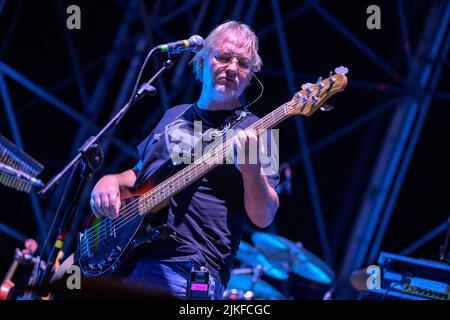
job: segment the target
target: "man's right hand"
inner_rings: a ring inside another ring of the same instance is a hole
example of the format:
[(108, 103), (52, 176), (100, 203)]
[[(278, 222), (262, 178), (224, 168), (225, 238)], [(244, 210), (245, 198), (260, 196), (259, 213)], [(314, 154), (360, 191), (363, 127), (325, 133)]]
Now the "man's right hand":
[(119, 211), (121, 202), (120, 201), (120, 187), (119, 182), (116, 175), (106, 175), (99, 180), (93, 189), (91, 194), (90, 205), (93, 212), (96, 217), (98, 217), (102, 215), (111, 218), (117, 218)]

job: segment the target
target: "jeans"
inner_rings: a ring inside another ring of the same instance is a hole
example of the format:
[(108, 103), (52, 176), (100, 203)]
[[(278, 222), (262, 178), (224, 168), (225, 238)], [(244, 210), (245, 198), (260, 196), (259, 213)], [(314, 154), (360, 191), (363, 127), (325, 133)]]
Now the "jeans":
[[(165, 262), (149, 259), (141, 259), (136, 265), (131, 273), (122, 279), (126, 284), (135, 285), (144, 285), (156, 290), (166, 292), (175, 297), (181, 299), (189, 299), (187, 296), (187, 285), (193, 263), (198, 266), (194, 261), (169, 262)], [(210, 300), (221, 300), (225, 289), (220, 280), (212, 277), (210, 273), (208, 296)]]

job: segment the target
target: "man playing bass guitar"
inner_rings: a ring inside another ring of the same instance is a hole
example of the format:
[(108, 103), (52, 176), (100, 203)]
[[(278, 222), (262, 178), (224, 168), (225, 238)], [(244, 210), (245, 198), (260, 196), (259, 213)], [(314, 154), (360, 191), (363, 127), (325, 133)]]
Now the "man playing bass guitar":
[[(230, 272), (243, 232), (247, 217), (257, 226), (263, 228), (269, 226), (274, 219), (279, 203), (276, 190), (279, 180), (277, 169), (268, 174), (259, 162), (237, 161), (248, 158), (249, 145), (257, 145), (258, 136), (254, 132), (241, 130), (233, 139), (233, 163), (218, 166), (179, 192), (169, 200), (166, 221), (172, 232), (167, 238), (140, 250), (138, 258), (129, 266), (123, 276), (124, 282), (132, 284), (146, 284), (152, 288), (163, 289), (180, 298), (199, 298), (220, 299), (230, 276)], [(230, 127), (228, 120), (238, 118), (233, 129), (245, 129), (259, 119), (240, 104), (239, 98), (254, 75), (260, 70), (262, 63), (258, 53), (258, 39), (250, 27), (238, 22), (230, 21), (217, 26), (205, 40), (205, 45), (193, 58), (194, 72), (202, 87), (200, 96), (195, 103), (176, 106), (168, 110), (153, 131), (137, 148), (141, 159), (135, 167), (121, 173), (103, 176), (96, 184), (91, 193), (90, 204), (94, 215), (107, 217), (113, 220), (121, 218), (121, 188), (130, 188), (145, 182), (157, 171), (161, 164), (170, 159), (172, 152), (177, 148), (187, 126), (192, 128), (195, 122), (201, 121), (201, 133), (214, 129), (220, 131)]]

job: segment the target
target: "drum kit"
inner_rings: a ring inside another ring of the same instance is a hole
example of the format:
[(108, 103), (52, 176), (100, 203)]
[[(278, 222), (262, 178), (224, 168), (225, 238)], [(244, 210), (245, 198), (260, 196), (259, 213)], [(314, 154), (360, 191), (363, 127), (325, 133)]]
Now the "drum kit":
[(241, 268), (231, 270), (231, 277), (226, 290), (225, 290), (223, 298), (229, 300), (284, 300), (289, 299), (267, 282), (260, 278), (264, 275), (279, 280), (286, 280), (293, 274), (317, 283), (325, 284), (329, 284), (333, 283), (335, 278), (333, 270), (323, 261), (305, 248), (300, 242), (295, 243), (283, 237), (274, 234), (263, 232), (254, 232), (252, 235), (253, 246), (247, 242), (241, 241), (236, 257), (240, 262)]

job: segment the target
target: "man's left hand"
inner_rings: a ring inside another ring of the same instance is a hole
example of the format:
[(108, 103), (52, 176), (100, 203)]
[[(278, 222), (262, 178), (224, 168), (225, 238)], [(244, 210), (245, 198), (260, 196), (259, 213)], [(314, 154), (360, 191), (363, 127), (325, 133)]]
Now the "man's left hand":
[(260, 146), (261, 150), (258, 149), (258, 137), (255, 131), (251, 130), (245, 131), (239, 131), (237, 135), (234, 137), (233, 142), (232, 155), (234, 163), (237, 168), (242, 174), (244, 179), (247, 178), (253, 178), (261, 175), (261, 165), (258, 159), (258, 153), (264, 153), (264, 147), (262, 143)]

